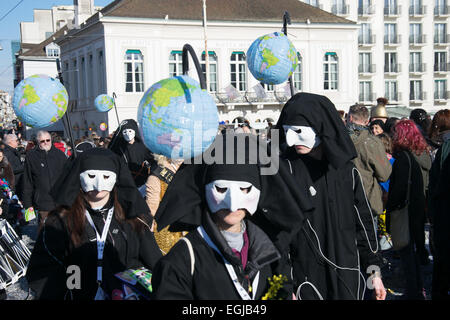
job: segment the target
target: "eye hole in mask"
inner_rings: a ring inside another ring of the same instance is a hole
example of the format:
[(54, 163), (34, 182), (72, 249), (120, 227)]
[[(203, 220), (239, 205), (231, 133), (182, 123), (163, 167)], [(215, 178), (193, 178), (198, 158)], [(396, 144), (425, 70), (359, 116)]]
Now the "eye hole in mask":
[(103, 176), (106, 181), (107, 178), (108, 180), (110, 176), (104, 175)]
[(88, 177), (92, 179), (96, 177), (96, 175), (94, 175), (88, 174)]

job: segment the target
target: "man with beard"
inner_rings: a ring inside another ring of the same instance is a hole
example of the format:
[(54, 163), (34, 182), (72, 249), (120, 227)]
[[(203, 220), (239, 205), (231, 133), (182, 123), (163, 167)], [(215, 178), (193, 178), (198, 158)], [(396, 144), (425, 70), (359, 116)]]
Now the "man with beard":
[(39, 224), (42, 225), (50, 210), (54, 209), (56, 205), (49, 193), (50, 189), (58, 178), (62, 171), (67, 158), (63, 152), (53, 146), (50, 133), (46, 131), (38, 131), (37, 136), (38, 146), (28, 152), (25, 159), (24, 181), (23, 194), (23, 202), (24, 206), (28, 211), (32, 208), (38, 211)]
[(124, 158), (131, 172), (137, 187), (139, 188), (146, 184), (149, 173), (149, 169), (156, 164), (152, 153), (144, 144), (139, 132), (138, 125), (133, 119), (127, 119), (122, 121), (112, 139), (108, 148), (115, 153)]

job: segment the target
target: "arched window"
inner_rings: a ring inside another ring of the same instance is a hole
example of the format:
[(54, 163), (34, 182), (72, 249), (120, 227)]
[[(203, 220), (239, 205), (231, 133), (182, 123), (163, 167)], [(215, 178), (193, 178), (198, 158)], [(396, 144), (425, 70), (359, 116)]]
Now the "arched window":
[(239, 91), (247, 91), (246, 80), (246, 57), (244, 52), (233, 52), (230, 58), (230, 67), (231, 85), (235, 87)]
[(125, 60), (124, 64), (125, 66), (126, 88), (125, 92), (143, 92), (144, 90), (143, 56), (140, 50), (127, 50), (125, 56)]
[(336, 53), (334, 52), (327, 52), (324, 56), (324, 90), (337, 90), (338, 88), (338, 57)]
[(294, 88), (298, 91), (302, 91), (302, 58), (300, 54), (301, 53), (297, 53), (298, 60), (298, 64), (296, 68), (293, 73), (293, 82)]

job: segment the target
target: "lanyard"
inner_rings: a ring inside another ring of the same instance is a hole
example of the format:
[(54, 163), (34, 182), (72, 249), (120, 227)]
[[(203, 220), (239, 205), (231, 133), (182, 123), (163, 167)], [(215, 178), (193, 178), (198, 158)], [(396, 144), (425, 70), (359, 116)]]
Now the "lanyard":
[(198, 226), (197, 230), (211, 248), (215, 250), (222, 258), (224, 261), (225, 265), (233, 283), (239, 294), (243, 300), (254, 300), (256, 295), (257, 288), (259, 283), (259, 276), (260, 272), (257, 273), (252, 283), (252, 297), (250, 297), (248, 293), (242, 286), (239, 282), (235, 271), (232, 265), (227, 261), (223, 255), (212, 241), (202, 226)]
[(112, 207), (108, 212), (106, 220), (101, 237), (98, 232), (88, 211), (85, 211), (85, 215), (90, 225), (92, 226), (96, 233), (97, 245), (97, 281), (100, 287), (102, 279), (103, 254), (106, 240), (112, 218), (113, 217), (114, 207)]

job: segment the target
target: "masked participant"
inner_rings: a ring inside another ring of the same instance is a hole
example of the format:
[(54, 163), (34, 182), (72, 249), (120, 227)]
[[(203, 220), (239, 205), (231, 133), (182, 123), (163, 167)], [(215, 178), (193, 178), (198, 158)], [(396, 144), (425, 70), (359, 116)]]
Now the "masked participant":
[[(113, 292), (121, 291), (123, 286), (114, 275), (126, 269), (144, 267), (151, 270), (161, 256), (160, 251), (150, 230), (152, 219), (147, 205), (136, 188), (130, 173), (123, 160), (109, 150), (98, 148), (93, 148), (83, 152), (75, 159), (71, 159), (71, 166), (58, 180), (51, 191), (51, 195), (59, 206), (49, 214), (39, 235), (32, 253), (26, 276), (30, 286), (35, 292), (38, 299), (96, 299), (101, 300), (111, 298)], [(76, 265), (79, 270), (69, 268)], [(72, 283), (73, 287), (68, 287), (68, 283)]]
[[(217, 156), (221, 140), (224, 147), (223, 158), (215, 158), (214, 164), (192, 165), (182, 165), (169, 186), (155, 216), (159, 230), (170, 224), (170, 231), (190, 230), (187, 236), (178, 241), (160, 261), (154, 270), (152, 282), (156, 299), (178, 299), (213, 300), (217, 299), (246, 300), (261, 299), (269, 289), (268, 278), (274, 275), (284, 275), (287, 280), (276, 296), (283, 298), (292, 298), (292, 287), (290, 283), (290, 268), (287, 258), (287, 251), (283, 251), (283, 245), (291, 232), (303, 221), (302, 210), (312, 210), (307, 198), (299, 204), (278, 173), (274, 175), (261, 175), (261, 165), (249, 160), (249, 144), (251, 137), (246, 135), (246, 147), (237, 147), (237, 135), (218, 135), (213, 145)], [(236, 164), (236, 156), (238, 152), (247, 154), (242, 164)], [(234, 152), (233, 164), (225, 161)], [(226, 143), (227, 137), (234, 141), (233, 147)]]
[(128, 166), (131, 172), (137, 187), (141, 187), (146, 183), (151, 167), (156, 164), (151, 151), (144, 144), (139, 132), (138, 126), (135, 120), (131, 119), (122, 121), (111, 141), (108, 147), (110, 149), (124, 159)]
[(367, 267), (376, 272), (367, 280), (375, 287), (377, 299), (384, 299), (385, 292), (379, 273), (380, 258), (377, 254), (377, 236), (371, 213), (360, 176), (351, 160), (356, 157), (355, 148), (337, 111), (331, 101), (323, 96), (305, 93), (300, 93), (293, 96), (286, 104), (283, 109), (276, 127), (280, 130), (281, 141), (284, 145), (283, 156), (291, 165), (291, 174), (289, 178), (299, 182), (308, 174), (313, 183), (308, 187), (315, 208), (313, 212), (306, 212), (306, 222), (291, 246), (291, 257), (293, 265), (294, 287), (298, 299), (362, 299), (364, 295)]

